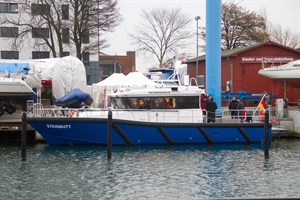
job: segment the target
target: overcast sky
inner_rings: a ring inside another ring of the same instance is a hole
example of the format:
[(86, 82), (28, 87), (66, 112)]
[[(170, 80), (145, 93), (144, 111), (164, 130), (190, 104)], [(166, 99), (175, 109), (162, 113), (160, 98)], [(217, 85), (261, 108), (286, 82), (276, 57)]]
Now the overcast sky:
[[(146, 10), (159, 7), (172, 8), (181, 8), (183, 13), (188, 14), (193, 20), (197, 15), (201, 16), (201, 20), (199, 22), (199, 26), (205, 26), (206, 0), (118, 0), (120, 9), (120, 12), (124, 19), (121, 25), (117, 27), (115, 31), (106, 35), (106, 37), (111, 45), (109, 48), (103, 50), (104, 53), (112, 55), (126, 55), (126, 51), (135, 51), (136, 47), (132, 45), (130, 39), (129, 41), (128, 32), (132, 33), (134, 29), (134, 25), (140, 24), (142, 21), (140, 17), (141, 10), (146, 9)], [(287, 27), (300, 34), (300, 0), (235, 0), (234, 2), (239, 4), (241, 6), (246, 8), (251, 11), (255, 11), (259, 13), (263, 11), (266, 13), (269, 21), (275, 24), (280, 24), (283, 28)], [(152, 61), (152, 59), (146, 58), (137, 51), (136, 60), (136, 67), (138, 71), (145, 72), (148, 68), (153, 66), (158, 61)], [(192, 32), (196, 32), (196, 22), (194, 19), (190, 26)], [(192, 54), (196, 52), (196, 35), (195, 37), (195, 44), (190, 48), (195, 50)], [(222, 2), (231, 1), (233, 0), (222, 0)]]

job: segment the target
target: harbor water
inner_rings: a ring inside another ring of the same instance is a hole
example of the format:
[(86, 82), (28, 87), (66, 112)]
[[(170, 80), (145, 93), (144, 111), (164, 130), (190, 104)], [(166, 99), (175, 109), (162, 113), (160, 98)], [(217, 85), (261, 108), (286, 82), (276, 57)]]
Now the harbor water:
[(280, 139), (273, 142), (270, 148), (270, 158), (265, 160), (263, 144), (190, 145), (154, 146), (113, 147), (112, 159), (108, 161), (106, 146), (50, 146), (46, 144), (31, 145), (27, 147), (27, 158), (26, 162), (21, 162), (21, 149), (19, 145), (0, 145), (0, 182), (0, 199), (20, 199), (24, 200), (41, 199), (85, 199), (89, 200), (100, 199), (200, 199), (227, 198), (300, 198), (300, 140), (292, 140)]

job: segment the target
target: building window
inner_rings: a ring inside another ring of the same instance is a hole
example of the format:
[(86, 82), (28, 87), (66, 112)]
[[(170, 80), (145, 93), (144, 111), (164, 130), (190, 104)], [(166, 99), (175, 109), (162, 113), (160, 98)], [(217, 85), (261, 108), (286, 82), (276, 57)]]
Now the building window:
[(31, 7), (31, 11), (32, 15), (48, 15), (50, 12), (50, 6), (46, 4), (32, 4)]
[(69, 43), (69, 28), (66, 28), (62, 29), (62, 42), (65, 43)]
[(14, 3), (0, 3), (0, 13), (18, 13), (18, 4)]
[(17, 51), (1, 51), (1, 58), (4, 59), (19, 59), (19, 52)]
[(18, 37), (18, 27), (1, 27), (0, 30), (0, 36), (3, 37), (7, 37), (14, 38)]
[(33, 51), (32, 54), (32, 59), (37, 59), (46, 58), (50, 58), (50, 53), (46, 51)]
[(89, 31), (87, 30), (84, 32), (83, 33), (82, 41), (84, 44), (88, 44), (89, 42)]
[(111, 66), (107, 65), (106, 65), (104, 66), (103, 67), (103, 75), (109, 75), (111, 72)]
[(69, 20), (69, 5), (62, 5), (62, 19), (65, 20)]
[(89, 62), (90, 61), (89, 58), (89, 52), (83, 52), (82, 55), (82, 61), (85, 62)]
[(32, 31), (32, 38), (49, 38), (49, 28), (33, 28)]
[(71, 55), (70, 54), (70, 52), (63, 52), (63, 57)]

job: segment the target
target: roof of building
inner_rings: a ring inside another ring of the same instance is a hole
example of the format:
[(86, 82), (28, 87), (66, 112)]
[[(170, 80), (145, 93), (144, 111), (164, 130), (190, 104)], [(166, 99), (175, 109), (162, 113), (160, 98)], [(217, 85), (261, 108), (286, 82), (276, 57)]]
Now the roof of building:
[[(258, 43), (248, 46), (239, 47), (234, 49), (225, 50), (221, 52), (221, 57), (224, 58), (231, 56), (237, 56), (237, 55), (253, 49), (258, 48), (265, 45), (272, 45), (277, 46), (281, 48), (288, 49), (288, 50), (293, 51), (297, 53), (300, 53), (300, 51), (296, 49), (291, 48), (271, 41), (267, 41), (267, 42)], [(206, 56), (205, 54), (198, 57), (198, 61), (202, 61), (206, 60)], [(197, 61), (197, 58), (193, 58), (186, 61), (186, 63), (192, 63)]]

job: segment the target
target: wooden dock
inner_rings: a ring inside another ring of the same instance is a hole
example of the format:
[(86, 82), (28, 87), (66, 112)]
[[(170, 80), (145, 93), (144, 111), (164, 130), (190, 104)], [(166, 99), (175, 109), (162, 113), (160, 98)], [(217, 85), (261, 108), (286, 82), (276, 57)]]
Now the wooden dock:
[[(22, 121), (21, 116), (22, 112), (19, 108), (15, 113), (11, 114), (5, 113), (1, 116), (0, 117), (0, 143), (16, 143), (20, 144), (21, 142)], [(37, 142), (36, 139), (36, 132), (28, 123), (27, 125), (27, 139), (28, 143), (33, 143)]]

